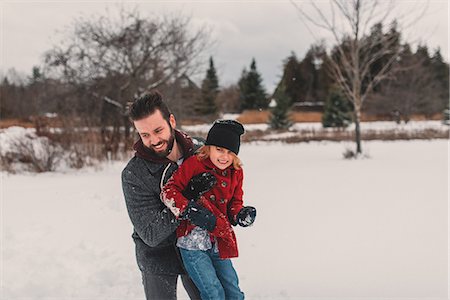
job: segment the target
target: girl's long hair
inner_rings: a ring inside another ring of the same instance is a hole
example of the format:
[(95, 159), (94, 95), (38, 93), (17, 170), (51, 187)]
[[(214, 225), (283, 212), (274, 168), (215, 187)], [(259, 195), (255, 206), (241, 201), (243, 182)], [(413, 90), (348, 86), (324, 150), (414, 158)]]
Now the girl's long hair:
[[(204, 145), (198, 149), (196, 154), (198, 159), (201, 160), (203, 160), (210, 157), (210, 147), (214, 147), (215, 146), (208, 145)], [(241, 169), (242, 163), (238, 156), (235, 153), (231, 152), (229, 153), (233, 156), (233, 161), (232, 163), (234, 168), (237, 170)]]

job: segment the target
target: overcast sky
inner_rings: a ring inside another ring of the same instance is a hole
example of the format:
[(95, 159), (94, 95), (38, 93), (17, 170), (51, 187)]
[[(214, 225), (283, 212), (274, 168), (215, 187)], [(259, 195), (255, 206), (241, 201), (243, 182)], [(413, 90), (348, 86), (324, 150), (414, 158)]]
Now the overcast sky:
[[(281, 78), (283, 61), (293, 50), (301, 59), (316, 38), (327, 37), (311, 25), (310, 31), (305, 27), (294, 7), (289, 1), (127, 1), (122, 1), (125, 5), (138, 6), (143, 15), (176, 12), (191, 16), (193, 25), (207, 24), (212, 28), (214, 37), (217, 42), (216, 46), (210, 51), (215, 61), (221, 86), (237, 82), (243, 68), (248, 66), (253, 56), (256, 60), (258, 69), (262, 75), (264, 84), (268, 92), (272, 92), (274, 87)], [(4, 1), (0, 3), (1, 13), (1, 70), (4, 74), (10, 67), (27, 74), (31, 74), (31, 68), (35, 65), (40, 65), (42, 61), (42, 54), (61, 38), (55, 33), (70, 25), (75, 17), (104, 14), (106, 7), (117, 7), (110, 1)], [(426, 44), (432, 49), (440, 47), (445, 60), (448, 61), (449, 9), (447, 0), (430, 0), (426, 15), (405, 32), (405, 38), (410, 41), (419, 41)], [(415, 7), (421, 7), (422, 0), (400, 2), (400, 10), (409, 14), (414, 14)], [(327, 5), (328, 1), (320, 1), (322, 5)]]

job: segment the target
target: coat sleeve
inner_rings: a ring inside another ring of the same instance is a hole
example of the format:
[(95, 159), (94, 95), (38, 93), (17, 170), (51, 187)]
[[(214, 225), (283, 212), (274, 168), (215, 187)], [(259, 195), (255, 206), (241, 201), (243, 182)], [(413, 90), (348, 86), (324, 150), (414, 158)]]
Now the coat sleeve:
[(187, 206), (190, 201), (184, 197), (182, 193), (193, 176), (196, 175), (197, 165), (197, 158), (193, 156), (184, 161), (178, 169), (167, 182), (163, 187), (161, 193), (161, 198), (163, 202), (171, 211), (177, 218), (183, 213)]
[(240, 210), (242, 209), (243, 205), (243, 172), (241, 168), (240, 170), (236, 170), (235, 174), (237, 182), (237, 184), (232, 197), (229, 203), (228, 204), (228, 215), (232, 224), (235, 225), (236, 221), (236, 217)]
[(171, 212), (162, 205), (158, 193), (153, 190), (149, 185), (144, 183), (135, 173), (125, 168), (122, 173), (122, 187), (129, 216), (136, 232), (145, 243), (151, 247), (154, 247), (158, 245), (175, 231), (179, 223)]

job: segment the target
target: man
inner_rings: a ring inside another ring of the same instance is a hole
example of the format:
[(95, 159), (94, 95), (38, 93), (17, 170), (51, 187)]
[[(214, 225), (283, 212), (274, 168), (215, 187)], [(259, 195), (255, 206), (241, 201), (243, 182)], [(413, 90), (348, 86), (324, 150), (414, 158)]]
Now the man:
[[(193, 154), (200, 144), (182, 132), (177, 130), (175, 119), (164, 102), (161, 94), (156, 91), (152, 91), (137, 99), (130, 107), (129, 116), (141, 138), (134, 144), (135, 155), (129, 162), (122, 173), (122, 187), (130, 219), (134, 227), (133, 238), (135, 243), (137, 262), (141, 272), (145, 293), (147, 299), (176, 299), (176, 291), (178, 275), (181, 275), (182, 282), (191, 299), (200, 299), (199, 292), (184, 270), (178, 250), (175, 245), (176, 239), (175, 231), (179, 222), (160, 200), (161, 188), (182, 161)], [(194, 219), (210, 218), (211, 213), (206, 209), (199, 207), (199, 209), (192, 212)]]

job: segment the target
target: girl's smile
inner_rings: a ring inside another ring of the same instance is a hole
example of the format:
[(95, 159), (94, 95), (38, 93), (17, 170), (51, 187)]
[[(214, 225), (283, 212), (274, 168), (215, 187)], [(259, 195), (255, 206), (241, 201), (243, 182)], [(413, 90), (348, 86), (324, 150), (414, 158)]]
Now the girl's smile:
[(216, 167), (217, 167), (222, 170), (226, 169), (228, 167), (232, 164), (233, 160), (232, 152), (230, 150), (223, 148), (215, 146), (211, 146), (210, 151), (210, 159)]

